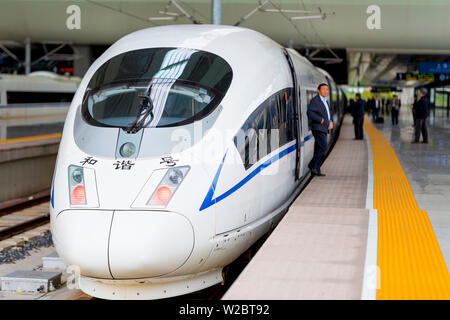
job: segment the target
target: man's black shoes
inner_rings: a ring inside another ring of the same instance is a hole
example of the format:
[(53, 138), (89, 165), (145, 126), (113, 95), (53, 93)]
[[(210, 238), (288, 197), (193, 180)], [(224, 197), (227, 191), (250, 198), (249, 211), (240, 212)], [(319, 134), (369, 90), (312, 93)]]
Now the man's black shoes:
[(318, 172), (314, 170), (311, 170), (312, 177), (313, 176), (327, 176), (325, 174)]

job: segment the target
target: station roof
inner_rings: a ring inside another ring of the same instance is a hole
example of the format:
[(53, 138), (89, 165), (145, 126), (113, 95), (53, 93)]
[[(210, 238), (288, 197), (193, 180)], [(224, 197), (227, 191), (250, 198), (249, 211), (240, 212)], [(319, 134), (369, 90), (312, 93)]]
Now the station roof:
[[(293, 40), (294, 47), (321, 47), (344, 48), (359, 52), (364, 51), (388, 53), (397, 53), (448, 54), (450, 50), (450, 7), (447, 0), (274, 0), (222, 0), (222, 24), (233, 25), (258, 7), (260, 8), (239, 25), (257, 30), (286, 46), (289, 40)], [(111, 44), (124, 35), (143, 28), (159, 25), (192, 23), (193, 20), (200, 23), (211, 23), (211, 0), (176, 0), (176, 2), (192, 19), (188, 19), (174, 4), (166, 0), (130, 0), (126, 1), (110, 0), (59, 1), (39, 0), (30, 1), (18, 0), (2, 0), (0, 14), (0, 40), (22, 44), (25, 37), (29, 37), (34, 41), (65, 41), (74, 44)], [(80, 29), (68, 30), (66, 23), (70, 15), (67, 11), (68, 7), (75, 4), (80, 8)], [(380, 29), (369, 29), (374, 11), (369, 11), (372, 4), (380, 8)], [(320, 15), (325, 19), (299, 19), (299, 17)], [(298, 10), (310, 11), (302, 14)], [(176, 20), (159, 20), (162, 19), (174, 18)], [(282, 8), (283, 12), (273, 12)], [(149, 17), (156, 18), (150, 22)], [(291, 13), (286, 10), (296, 10)]]

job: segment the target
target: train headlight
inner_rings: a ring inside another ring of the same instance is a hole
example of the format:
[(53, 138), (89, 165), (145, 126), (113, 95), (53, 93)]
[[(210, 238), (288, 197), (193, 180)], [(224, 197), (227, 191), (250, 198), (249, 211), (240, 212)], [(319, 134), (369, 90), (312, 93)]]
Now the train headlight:
[(190, 168), (189, 166), (181, 166), (183, 167), (172, 168), (168, 169), (166, 173), (161, 180), (153, 193), (150, 198), (147, 202), (147, 205), (165, 207), (169, 202), (184, 179)]
[(125, 158), (129, 158), (130, 157), (135, 153), (136, 149), (135, 145), (134, 144), (130, 142), (125, 142), (120, 148), (120, 155)]
[(183, 173), (180, 169), (174, 168), (172, 169), (170, 169), (168, 173), (168, 177), (171, 182), (176, 185), (180, 184), (183, 180), (184, 176), (183, 177)]
[(73, 169), (71, 176), (73, 185), (74, 184), (78, 184), (82, 182), (84, 174), (83, 173), (83, 169), (80, 167), (75, 167), (77, 168)]
[(86, 197), (84, 179), (84, 168), (78, 166), (70, 165), (68, 169), (69, 179), (69, 185), (70, 201), (71, 205), (86, 205)]

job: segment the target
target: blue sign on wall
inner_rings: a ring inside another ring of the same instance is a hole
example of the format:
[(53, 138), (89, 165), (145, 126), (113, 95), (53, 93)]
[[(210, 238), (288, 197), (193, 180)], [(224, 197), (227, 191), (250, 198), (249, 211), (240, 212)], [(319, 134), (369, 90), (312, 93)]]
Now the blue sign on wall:
[(418, 65), (419, 73), (431, 73), (446, 74), (450, 74), (450, 62), (419, 62)]

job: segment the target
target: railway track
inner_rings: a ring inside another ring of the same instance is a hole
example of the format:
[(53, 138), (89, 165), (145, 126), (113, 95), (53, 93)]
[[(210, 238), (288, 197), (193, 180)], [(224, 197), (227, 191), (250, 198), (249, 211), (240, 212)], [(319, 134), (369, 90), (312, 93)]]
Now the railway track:
[[(22, 237), (24, 241), (25, 241), (35, 233), (36, 236), (42, 233), (46, 228), (41, 228), (49, 223), (49, 219), (50, 215), (49, 210), (49, 198), (45, 196), (45, 198), (34, 200), (6, 209), (0, 210), (0, 251), (5, 249), (13, 244), (14, 241), (9, 241), (14, 238), (29, 231), (31, 232), (27, 235)], [(39, 228), (33, 233), (31, 229), (35, 229)], [(14, 239), (19, 242), (20, 242), (20, 239)]]
[[(47, 197), (41, 199), (35, 200), (6, 209), (0, 210), (0, 251), (20, 245), (33, 238), (41, 235), (49, 230), (49, 198)], [(231, 264), (224, 269), (224, 282), (202, 290), (185, 295), (169, 298), (166, 300), (189, 300), (193, 301), (210, 300), (218, 300), (222, 297), (264, 242), (268, 235), (259, 240), (250, 248)], [(69, 290), (65, 286), (50, 296), (49, 299), (64, 300), (91, 300), (96, 298), (88, 296), (79, 290)]]

